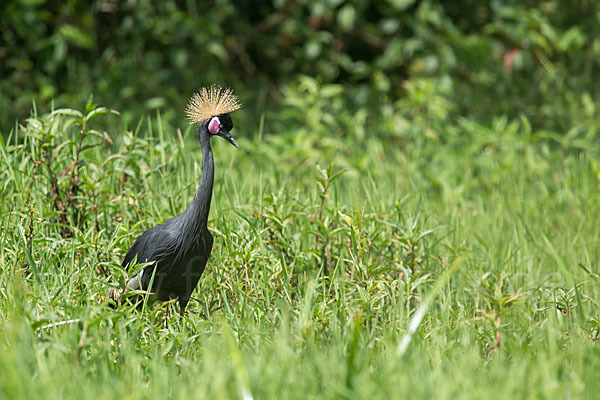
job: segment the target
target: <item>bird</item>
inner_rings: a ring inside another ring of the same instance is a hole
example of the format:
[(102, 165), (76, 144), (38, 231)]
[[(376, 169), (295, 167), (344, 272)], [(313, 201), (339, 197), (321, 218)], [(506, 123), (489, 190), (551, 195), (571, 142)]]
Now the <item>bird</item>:
[[(197, 133), (202, 152), (202, 175), (195, 195), (189, 207), (182, 213), (158, 225), (152, 227), (139, 236), (126, 254), (122, 264), (123, 269), (131, 268), (134, 262), (141, 263), (152, 263), (143, 267), (136, 275), (129, 279), (124, 289), (119, 296), (112, 296), (114, 301), (118, 297), (123, 299), (125, 293), (140, 290), (150, 292), (153, 300), (167, 301), (177, 298), (182, 318), (193, 291), (204, 271), (211, 253), (213, 244), (213, 237), (208, 228), (207, 223), (211, 202), (214, 178), (214, 159), (210, 141), (212, 137), (219, 136), (238, 148), (238, 144), (231, 134), (233, 123), (230, 113), (240, 108), (241, 104), (230, 88), (223, 89), (216, 84), (202, 89), (191, 97), (185, 112), (189, 122), (198, 125)], [(139, 295), (134, 295), (130, 300), (135, 301), (140, 299)]]

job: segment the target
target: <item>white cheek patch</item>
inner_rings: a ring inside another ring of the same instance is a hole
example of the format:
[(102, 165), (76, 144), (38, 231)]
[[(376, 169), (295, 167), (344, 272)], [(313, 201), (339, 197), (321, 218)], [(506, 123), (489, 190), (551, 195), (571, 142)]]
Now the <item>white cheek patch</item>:
[(220, 121), (218, 117), (213, 117), (215, 118), (212, 118), (209, 124), (208, 129), (211, 135), (214, 135), (218, 133), (220, 128)]

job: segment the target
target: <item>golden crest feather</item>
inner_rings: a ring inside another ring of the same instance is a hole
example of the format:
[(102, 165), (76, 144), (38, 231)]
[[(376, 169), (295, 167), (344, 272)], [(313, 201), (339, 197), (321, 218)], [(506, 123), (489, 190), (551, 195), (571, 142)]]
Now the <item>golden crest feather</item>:
[(212, 117), (237, 110), (242, 106), (238, 101), (237, 96), (235, 96), (230, 88), (224, 89), (217, 85), (211, 85), (208, 89), (206, 86), (192, 96), (185, 111), (186, 116), (190, 122), (198, 124), (208, 120)]

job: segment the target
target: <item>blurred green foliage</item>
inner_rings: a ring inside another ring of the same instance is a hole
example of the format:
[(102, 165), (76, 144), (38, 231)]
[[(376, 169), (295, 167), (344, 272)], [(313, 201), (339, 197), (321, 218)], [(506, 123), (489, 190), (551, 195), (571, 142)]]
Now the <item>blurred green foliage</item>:
[[(600, 85), (595, 79), (600, 65), (600, 8), (595, 0), (499, 1), (386, 0), (382, 1), (352, 0), (277, 0), (266, 2), (216, 0), (211, 2), (163, 0), (97, 1), (7, 0), (0, 2), (0, 128), (5, 135), (17, 119), (28, 117), (34, 101), (42, 112), (58, 106), (83, 106), (92, 94), (98, 104), (108, 104), (124, 112), (125, 123), (137, 120), (141, 114), (160, 107), (166, 123), (180, 117), (187, 97), (201, 86), (216, 82), (233, 87), (246, 105), (246, 116), (257, 123), (265, 107), (283, 103), (283, 93), (290, 84), (295, 85), (300, 75), (310, 76), (325, 84), (340, 84), (346, 108), (362, 107), (376, 119), (384, 104), (412, 98), (415, 91), (442, 90), (444, 99), (453, 105), (454, 114), (489, 123), (497, 115), (527, 115), (534, 127), (563, 132), (579, 122), (594, 130), (597, 123), (596, 108)], [(438, 106), (427, 104), (428, 97), (420, 97), (428, 113)]]

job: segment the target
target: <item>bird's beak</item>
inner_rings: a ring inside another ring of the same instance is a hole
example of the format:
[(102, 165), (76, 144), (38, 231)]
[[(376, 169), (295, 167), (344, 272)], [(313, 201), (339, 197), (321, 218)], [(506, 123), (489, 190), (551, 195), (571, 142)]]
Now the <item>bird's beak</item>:
[(238, 148), (238, 145), (236, 141), (228, 131), (224, 129), (220, 129), (217, 135), (227, 140), (233, 145), (237, 148)]

